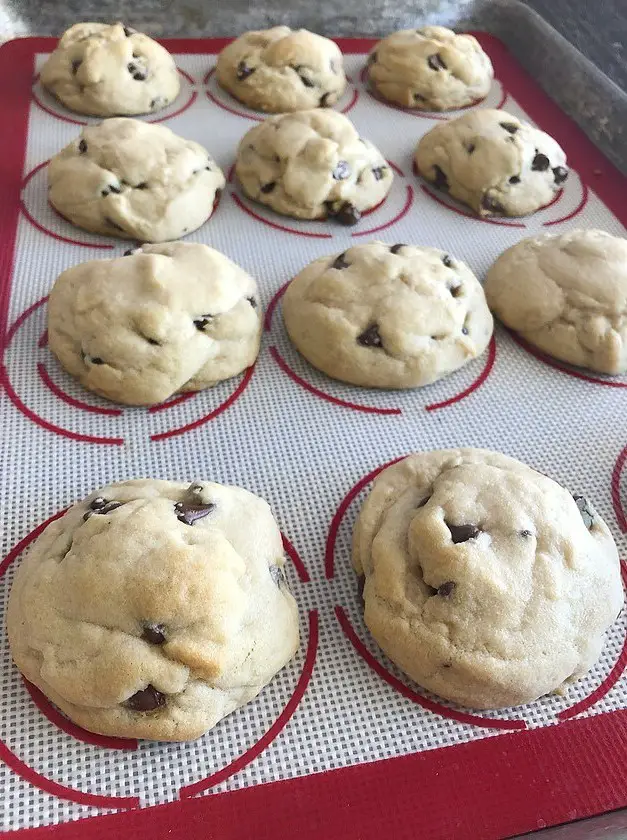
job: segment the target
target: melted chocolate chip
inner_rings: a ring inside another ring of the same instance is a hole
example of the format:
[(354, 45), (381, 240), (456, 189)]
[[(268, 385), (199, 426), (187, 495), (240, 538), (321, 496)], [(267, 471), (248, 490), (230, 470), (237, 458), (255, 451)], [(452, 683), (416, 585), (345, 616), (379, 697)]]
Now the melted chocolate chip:
[(390, 253), (394, 254), (398, 254), (401, 248), (405, 247), (405, 243), (399, 243), (390, 247)]
[(442, 258), (442, 261), (445, 267), (449, 268), (453, 268), (454, 264), (452, 260), (448, 254), (444, 254)]
[(85, 140), (81, 139), (78, 146), (78, 149), (81, 154), (83, 154), (87, 152), (87, 144)]
[(383, 347), (381, 338), (379, 333), (377, 324), (372, 324), (362, 333), (357, 338), (357, 342), (364, 347), (375, 348), (379, 348)]
[(106, 515), (118, 508), (122, 506), (123, 502), (109, 501), (99, 497), (91, 502), (90, 508), (83, 516), (83, 520), (86, 521), (94, 514), (102, 515)]
[(567, 168), (559, 166), (552, 169), (553, 172), (555, 184), (560, 184), (564, 182), (568, 177), (569, 172)]
[(498, 124), (506, 131), (510, 134), (514, 134), (518, 132), (520, 126), (516, 124), (507, 122), (502, 122)]
[(324, 108), (329, 107), (329, 105), (328, 100), (331, 94), (327, 92), (322, 95), (319, 101), (319, 107)]
[(389, 168), (386, 166), (379, 166), (381, 167), (376, 167), (372, 169), (373, 177), (378, 181), (383, 179), (385, 171)]
[(236, 73), (237, 79), (241, 81), (247, 78), (254, 73), (256, 68), (250, 67), (246, 65), (245, 61), (240, 61), (237, 68)]
[(468, 154), (472, 154), (475, 150), (477, 146), (473, 143), (468, 143), (465, 147)]
[(260, 191), (265, 194), (271, 193), (275, 188), (276, 186), (276, 181), (272, 181), (265, 184), (260, 187)]
[(451, 535), (452, 543), (457, 544), (475, 538), (479, 535), (480, 531), (475, 525), (468, 524), (460, 525), (454, 525), (446, 523)]
[(531, 168), (535, 171), (545, 171), (550, 168), (550, 163), (549, 158), (545, 155), (541, 153), (536, 152), (536, 153), (533, 159)]
[(131, 35), (136, 33), (136, 30), (132, 28), (125, 26), (123, 28), (126, 37), (130, 37)]
[(279, 566), (274, 565), (269, 567), (270, 574), (275, 584), (279, 587), (287, 585), (287, 581), (285, 573), (283, 568)]
[(177, 519), (187, 525), (192, 526), (194, 522), (207, 516), (215, 507), (215, 503), (197, 504), (192, 504), (185, 502), (177, 502), (174, 507)]
[(83, 61), (79, 60), (73, 60), (71, 66), (73, 75), (77, 75), (76, 74)]
[(210, 323), (214, 316), (210, 314), (201, 316), (203, 317), (197, 319), (193, 322), (197, 329), (201, 331)]
[(513, 176), (509, 178), (509, 183), (512, 184), (516, 184), (520, 183), (521, 179), (519, 176)]
[(336, 258), (330, 267), (335, 269), (340, 270), (347, 268), (350, 264), (345, 259), (345, 253), (342, 253)]
[(451, 595), (454, 590), (456, 586), (455, 582), (451, 581), (447, 581), (439, 586), (437, 590), (437, 594), (441, 597), (447, 598)]
[(166, 705), (166, 696), (149, 684), (146, 689), (138, 691), (127, 700), (125, 705), (131, 710), (139, 712), (149, 712)]
[(594, 515), (590, 507), (587, 499), (582, 494), (573, 494), (573, 498), (578, 508), (586, 528), (591, 529), (594, 523)]
[(350, 226), (355, 225), (361, 218), (361, 213), (354, 205), (349, 202), (342, 203), (340, 207), (336, 209), (332, 201), (326, 204), (329, 216), (333, 217), (337, 222), (343, 225)]
[(152, 624), (150, 623), (145, 625), (141, 638), (148, 643), (155, 645), (160, 645), (166, 642), (165, 629), (163, 624)]
[(128, 72), (130, 73), (134, 80), (141, 81), (146, 80), (147, 76), (146, 72), (133, 63), (128, 63), (127, 68)]
[(492, 213), (503, 213), (505, 212), (504, 208), (501, 203), (492, 197), (487, 193), (482, 196), (481, 203), (481, 207), (486, 210)]
[(447, 69), (447, 67), (440, 55), (436, 53), (437, 54), (430, 55), (427, 60), (428, 65), (432, 70), (438, 71), (441, 69)]
[(256, 309), (258, 304), (255, 298), (251, 296), (246, 299), (247, 301), (253, 309)]
[(437, 189), (445, 190), (449, 190), (449, 185), (447, 177), (443, 170), (438, 165), (434, 165), (433, 168), (435, 177), (433, 181), (434, 185)]
[(332, 176), (334, 180), (344, 180), (350, 177), (351, 172), (351, 168), (347, 161), (343, 160), (340, 160), (333, 171)]

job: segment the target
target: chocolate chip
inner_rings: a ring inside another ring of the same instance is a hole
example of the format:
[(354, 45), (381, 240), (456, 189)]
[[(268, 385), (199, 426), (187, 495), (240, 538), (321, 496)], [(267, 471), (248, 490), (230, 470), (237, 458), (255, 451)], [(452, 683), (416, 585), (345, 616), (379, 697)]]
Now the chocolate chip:
[(99, 497), (90, 504), (90, 509), (83, 516), (83, 520), (86, 521), (94, 514), (102, 515), (106, 515), (118, 508), (122, 506), (123, 502), (107, 501), (101, 497)]
[(436, 53), (437, 54), (430, 55), (427, 60), (428, 65), (432, 70), (438, 71), (441, 69), (447, 69), (447, 67), (440, 55)]
[(464, 325), (461, 330), (461, 331), (463, 335), (468, 335), (469, 333), (469, 329)]
[(240, 61), (237, 67), (236, 74), (238, 80), (243, 80), (247, 78), (255, 72), (256, 68), (247, 66), (245, 61)]
[(140, 58), (140, 55), (138, 53), (134, 52), (133, 51), (132, 56), (135, 60), (136, 59)]
[(528, 538), (532, 536), (532, 532), (528, 529), (524, 529), (520, 531), (520, 536), (524, 538)]
[(510, 134), (514, 134), (518, 132), (520, 126), (516, 124), (508, 122), (502, 122), (498, 124), (506, 131)]
[(130, 37), (131, 35), (136, 33), (137, 29), (136, 31), (135, 29), (125, 26), (122, 28), (124, 29), (124, 33), (126, 37)]
[(210, 323), (214, 316), (210, 314), (207, 314), (198, 319), (193, 322), (197, 329), (201, 331)]
[(153, 338), (149, 337), (145, 337), (147, 342), (152, 345), (161, 346), (161, 343), (157, 340)]
[(372, 324), (362, 333), (357, 338), (357, 342), (364, 347), (380, 348), (383, 346), (381, 338), (379, 333), (377, 324)]
[(553, 167), (553, 171), (555, 184), (560, 184), (564, 182), (568, 177), (569, 172), (567, 168), (559, 166), (554, 168)]
[(104, 364), (104, 360), (102, 358), (98, 357), (91, 357), (90, 362), (91, 360), (91, 363), (96, 365), (100, 365)]
[(160, 624), (149, 624), (145, 624), (141, 639), (149, 643), (155, 645), (160, 645), (166, 642), (166, 638), (164, 630), (164, 625)]
[(493, 213), (504, 213), (505, 211), (503, 206), (497, 200), (492, 197), (486, 192), (481, 199), (481, 207), (486, 210)]
[(390, 247), (390, 253), (394, 254), (398, 254), (401, 248), (405, 247), (405, 243), (399, 243)]
[(448, 254), (446, 254), (442, 256), (442, 261), (445, 267), (449, 268), (453, 268), (454, 264), (452, 260)]
[(377, 181), (382, 180), (385, 172), (389, 168), (386, 166), (379, 166), (381, 167), (376, 167), (372, 169), (372, 173)]
[(287, 585), (287, 581), (285, 573), (283, 568), (279, 566), (274, 565), (269, 567), (270, 574), (275, 584), (279, 587)]
[(477, 146), (473, 143), (468, 143), (465, 147), (468, 154), (472, 154), (475, 150)]
[(419, 102), (424, 102), (426, 101), (426, 97), (421, 94), (417, 92), (414, 92), (413, 97), (414, 101)]
[(441, 597), (447, 598), (451, 595), (454, 590), (456, 586), (455, 582), (451, 581), (447, 581), (439, 586), (437, 590), (437, 594)]
[(123, 256), (128, 256), (133, 255), (139, 252), (141, 252), (141, 247), (136, 247), (138, 248), (134, 248), (126, 250), (123, 254)]
[(138, 691), (127, 700), (125, 705), (131, 710), (139, 712), (149, 712), (166, 705), (166, 696), (149, 684), (146, 689)]
[(345, 259), (345, 252), (337, 257), (334, 261), (330, 267), (335, 269), (340, 270), (347, 268), (350, 264)]
[(433, 182), (435, 187), (442, 190), (449, 190), (449, 185), (448, 180), (446, 175), (439, 165), (434, 165), (433, 168), (435, 177)]
[(533, 159), (531, 168), (535, 171), (545, 171), (550, 168), (550, 163), (549, 158), (545, 155), (541, 153), (536, 152), (536, 153)]
[(324, 108), (329, 107), (329, 105), (328, 100), (331, 94), (328, 92), (322, 95), (319, 101), (319, 107)]
[(147, 77), (147, 73), (136, 65), (130, 62), (127, 66), (128, 71), (132, 76), (134, 80), (140, 81), (144, 81)]
[(452, 543), (457, 544), (475, 538), (479, 535), (480, 531), (475, 525), (468, 524), (460, 525), (454, 525), (446, 523), (451, 535)]
[(176, 513), (177, 519), (187, 525), (192, 526), (194, 522), (207, 516), (215, 507), (215, 503), (197, 504), (190, 504), (186, 502), (177, 502), (174, 507)]
[(590, 507), (588, 500), (581, 494), (573, 494), (573, 498), (578, 508), (586, 528), (591, 529), (594, 523), (594, 515)]
[(76, 74), (82, 62), (81, 60), (73, 60), (71, 66), (73, 75), (77, 75)]
[(150, 108), (152, 110), (162, 107), (165, 104), (165, 100), (161, 97), (157, 97), (152, 100), (151, 99)]
[(101, 196), (105, 197), (111, 193), (120, 194), (123, 190), (115, 185), (109, 185), (101, 191)]
[(348, 162), (344, 160), (340, 160), (333, 171), (332, 176), (334, 180), (344, 180), (350, 177), (351, 172), (351, 168)]
[(247, 298), (247, 301), (253, 309), (256, 309), (258, 304), (255, 298), (251, 296)]
[(78, 149), (81, 154), (83, 154), (87, 152), (87, 144), (85, 140), (81, 139), (78, 146)]
[(361, 218), (361, 213), (354, 205), (349, 202), (343, 202), (337, 210), (333, 202), (328, 202), (326, 206), (329, 214), (331, 216), (339, 223), (343, 225), (350, 226), (355, 225)]
[(309, 79), (300, 72), (304, 65), (297, 65), (292, 68), (298, 74), (301, 81), (305, 87), (312, 88), (315, 86), (314, 82)]
[(367, 65), (371, 65), (377, 62), (377, 52), (373, 52), (369, 54), (367, 61)]
[(519, 176), (513, 176), (509, 178), (509, 183), (512, 184), (516, 184), (520, 183), (521, 179)]
[(455, 285), (449, 286), (449, 290), (452, 297), (456, 298), (460, 296), (461, 295), (462, 285), (460, 282), (459, 284)]
[(125, 229), (122, 227), (109, 217), (104, 217), (104, 221), (108, 224), (115, 229), (119, 231), (123, 231)]
[(138, 189), (143, 190), (148, 188), (148, 186), (147, 182), (140, 182), (139, 184), (135, 185), (135, 188)]
[(260, 187), (260, 191), (265, 194), (271, 193), (275, 188), (276, 186), (276, 181), (272, 181), (265, 184)]
[(89, 505), (90, 509), (95, 510), (99, 510), (105, 507), (109, 502), (103, 497), (96, 497)]

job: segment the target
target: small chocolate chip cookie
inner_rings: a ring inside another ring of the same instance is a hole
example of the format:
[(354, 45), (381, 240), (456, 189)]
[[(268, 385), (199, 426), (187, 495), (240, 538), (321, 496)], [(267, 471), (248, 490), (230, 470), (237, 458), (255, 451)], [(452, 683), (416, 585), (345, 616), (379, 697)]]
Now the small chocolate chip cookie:
[(606, 632), (622, 609), (623, 593), (617, 549), (608, 527), (585, 496), (574, 495), (546, 476), (503, 454), (481, 450), (464, 449), (417, 453), (384, 470), (376, 479), (361, 511), (354, 531), (353, 558), (356, 571), (364, 576), (365, 622), (383, 651), (416, 682), (452, 702), (475, 708), (502, 708), (530, 702), (583, 676), (600, 657)]
[(523, 240), (503, 253), (489, 270), (486, 280), (485, 290), (489, 305), (497, 317), (531, 343), (558, 359), (596, 371), (614, 375), (627, 372), (627, 240), (601, 231), (580, 229), (557, 235), (544, 235)]
[(259, 350), (262, 318), (256, 283), (248, 274), (222, 254), (202, 244), (174, 242), (137, 248), (124, 257), (86, 262), (64, 271), (55, 282), (48, 303), (48, 332), (50, 348), (67, 371), (78, 379), (85, 388), (116, 402), (132, 405), (156, 404), (179, 392), (202, 390), (238, 374), (254, 363)]
[(223, 49), (218, 57), (216, 71), (219, 84), (241, 102), (253, 109), (274, 113), (290, 112), (318, 107), (330, 107), (338, 101), (346, 86), (342, 53), (333, 41), (303, 29), (294, 32), (287, 26), (278, 26), (267, 30), (247, 32)]
[(309, 362), (333, 378), (368, 387), (389, 388), (411, 388), (428, 384), (452, 372), (484, 352), (492, 336), (493, 322), (479, 281), (464, 263), (437, 249), (410, 245), (374, 242), (352, 247), (341, 254), (324, 257), (314, 261), (292, 280), (283, 298), (283, 314), (290, 338)]
[(436, 111), (444, 111), (462, 107), (484, 98), (489, 92), (493, 77), (493, 69), (489, 58), (472, 35), (457, 35), (451, 30), (437, 25), (413, 30), (402, 30), (388, 36), (378, 43), (368, 56), (368, 79), (373, 88), (385, 99), (406, 108)]
[(147, 36), (121, 24), (79, 23), (67, 30), (41, 70), (41, 83), (68, 108), (78, 113), (98, 116), (135, 115), (155, 112), (167, 106), (177, 97), (180, 89), (179, 76), (172, 56), (159, 44)]
[(373, 144), (361, 137), (349, 119), (335, 111), (316, 109), (268, 118), (247, 132), (240, 142), (237, 154), (236, 173), (243, 190), (248, 196), (282, 214), (300, 219), (325, 219), (330, 217), (342, 224), (352, 225), (358, 222), (363, 212), (379, 204), (389, 192), (393, 178), (392, 170), (380, 152)]
[(48, 166), (49, 202), (66, 218), (77, 226), (93, 232), (145, 242), (160, 242), (179, 238), (201, 226), (212, 214), (216, 198), (225, 185), (224, 175), (205, 149), (197, 143), (183, 139), (165, 127), (127, 118), (106, 119), (99, 125), (84, 128), (80, 136), (52, 158)]
[(505, 111), (489, 109), (478, 109), (456, 119), (440, 123), (424, 135), (418, 143), (415, 155), (415, 163), (421, 175), (439, 189), (448, 191), (452, 197), (468, 205), (481, 216), (521, 216), (533, 213), (550, 203), (568, 175), (565, 153), (553, 138)]
[(246, 490), (205, 481), (182, 483), (147, 479), (116, 483), (95, 492), (45, 529), (19, 567), (9, 598), (7, 626), (12, 655), (20, 671), (74, 722), (91, 731), (116, 736), (181, 742), (199, 737), (233, 711), (253, 699), (292, 658), (299, 646), (298, 611), (286, 581), (281, 533), (266, 502)]

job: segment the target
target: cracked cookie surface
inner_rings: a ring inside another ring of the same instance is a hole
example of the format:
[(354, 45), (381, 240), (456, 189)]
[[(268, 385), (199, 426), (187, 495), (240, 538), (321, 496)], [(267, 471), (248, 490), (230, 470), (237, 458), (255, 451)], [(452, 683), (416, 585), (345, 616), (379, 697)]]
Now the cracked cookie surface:
[(65, 369), (88, 389), (113, 401), (131, 405), (148, 405), (161, 402), (177, 392), (201, 390), (238, 374), (254, 363), (259, 350), (262, 322), (262, 314), (255, 280), (224, 255), (202, 244), (174, 242), (134, 249), (127, 256), (86, 262), (65, 270), (55, 282), (48, 303), (48, 332), (50, 348)]
[(48, 167), (49, 201), (64, 217), (77, 226), (89, 231), (122, 238), (158, 242), (179, 238), (201, 226), (212, 214), (216, 198), (225, 185), (225, 178), (221, 170), (201, 145), (178, 136), (166, 127), (127, 118), (114, 118), (103, 121), (100, 125), (84, 128), (80, 136), (51, 159)]
[(627, 371), (627, 240), (599, 230), (581, 229), (558, 235), (544, 235), (523, 240), (503, 253), (488, 271), (485, 286), (486, 297), (491, 308), (498, 318), (532, 344), (558, 359), (607, 374), (616, 375)]
[(325, 219), (333, 216), (340, 224), (355, 225), (363, 212), (379, 204), (389, 192), (393, 179), (392, 170), (378, 149), (366, 139), (360, 137), (355, 127), (345, 116), (334, 111), (315, 109), (268, 118), (247, 132), (240, 142), (237, 154), (236, 173), (243, 190), (251, 198), (268, 206), (278, 213), (300, 219)]
[(378, 242), (351, 247), (341, 254), (320, 258), (311, 263), (291, 281), (283, 297), (283, 315), (290, 338), (309, 362), (333, 378), (368, 387), (391, 388), (410, 388), (428, 384), (457, 369), (484, 352), (492, 335), (493, 323), (480, 283), (464, 263), (437, 249), (403, 244), (390, 245)]
[(572, 495), (554, 481), (518, 461), (498, 453), (473, 448), (416, 453), (387, 468), (376, 478), (362, 507), (353, 533), (353, 560), (356, 571), (364, 576), (365, 622), (385, 653), (420, 685), (453, 702), (475, 708), (502, 708), (530, 702), (584, 675), (600, 657), (606, 632), (622, 609), (623, 593), (617, 549), (607, 526), (584, 495)]
[(438, 124), (421, 138), (416, 148), (415, 163), (423, 178), (470, 207), (481, 216), (521, 216), (533, 213), (550, 203), (568, 176), (565, 153), (553, 138), (505, 111), (490, 109), (478, 109), (453, 120)]
[(459, 108), (484, 98), (489, 92), (493, 77), (493, 69), (489, 58), (472, 35), (458, 35), (446, 27), (432, 26), (413, 30), (402, 30), (389, 35), (378, 43), (371, 52), (368, 59), (368, 80), (375, 90), (385, 99), (406, 108), (439, 111)]
[(73, 721), (91, 731), (114, 736), (179, 741), (198, 738), (225, 716), (252, 699), (293, 658), (299, 643), (297, 607), (282, 573), (284, 560), (281, 534), (266, 502), (246, 490), (200, 480), (190, 484), (146, 479), (113, 484), (91, 494), (44, 530), (20, 565), (9, 598), (7, 625), (12, 655), (20, 671)]
[(166, 49), (147, 36), (121, 24), (78, 23), (65, 32), (56, 48), (44, 65), (41, 72), (41, 83), (58, 99), (71, 110), (81, 114), (101, 116), (132, 115), (156, 112), (171, 103), (178, 95), (180, 88), (179, 76), (173, 59)]
[(333, 41), (303, 29), (293, 31), (285, 26), (277, 26), (267, 30), (246, 32), (226, 47), (218, 56), (216, 71), (219, 84), (238, 100), (253, 109), (274, 113), (288, 112), (331, 106), (336, 103), (344, 91), (346, 84), (341, 51)]

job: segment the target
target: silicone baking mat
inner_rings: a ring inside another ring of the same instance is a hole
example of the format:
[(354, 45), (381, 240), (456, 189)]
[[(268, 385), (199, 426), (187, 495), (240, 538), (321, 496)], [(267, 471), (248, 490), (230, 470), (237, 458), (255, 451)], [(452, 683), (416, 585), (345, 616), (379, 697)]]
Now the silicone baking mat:
[(217, 88), (212, 68), (223, 41), (169, 41), (181, 73), (182, 91), (176, 103), (155, 119), (206, 146), (230, 178), (215, 215), (188, 239), (207, 243), (232, 257), (258, 279), (266, 315), (263, 346), (254, 370), (203, 393), (178, 397), (148, 409), (121, 408), (87, 393), (61, 370), (46, 345), (46, 293), (61, 270), (82, 260), (120, 255), (129, 243), (89, 234), (62, 220), (46, 203), (46, 162), (79, 132), (83, 120), (60, 107), (41, 88), (36, 73), (54, 41), (29, 39), (8, 44), (0, 52), (0, 85), (4, 109), (0, 225), (3, 353), (0, 608), (4, 610), (19, 558), (46, 523), (94, 487), (131, 477), (202, 478), (242, 485), (269, 500), (282, 529), (303, 628), (300, 654), (258, 697), (196, 742), (184, 744), (141, 743), (89, 734), (67, 720), (12, 667), (5, 633), (0, 634), (0, 793), (2, 828), (62, 837), (279, 838), (297, 829), (302, 837), (475, 838), (501, 837), (627, 805), (627, 738), (626, 619), (624, 614), (610, 631), (601, 661), (563, 697), (547, 697), (521, 708), (481, 714), (450, 706), (409, 681), (376, 649), (364, 625), (350, 555), (350, 531), (370, 480), (383, 465), (414, 450), (468, 445), (499, 449), (546, 472), (573, 491), (588, 493), (611, 527), (623, 557), (627, 557), (626, 478), (621, 479), (627, 448), (624, 378), (607, 379), (549, 360), (499, 327), (484, 356), (430, 387), (406, 392), (365, 391), (335, 382), (312, 369), (290, 346), (281, 320), (281, 293), (287, 281), (312, 259), (372, 239), (437, 246), (468, 263), (480, 278), (499, 253), (526, 235), (585, 226), (624, 236), (625, 181), (515, 63), (500, 41), (480, 36), (495, 65), (496, 79), (483, 107), (501, 106), (547, 129), (565, 147), (573, 170), (554, 203), (530, 218), (480, 220), (424, 183), (411, 170), (416, 140), (446, 115), (407, 113), (374, 100), (363, 83), (364, 58), (373, 41), (341, 40), (351, 83), (338, 107), (383, 151), (397, 175), (388, 199), (353, 228), (281, 218), (245, 199), (231, 177), (239, 137), (260, 119)]

